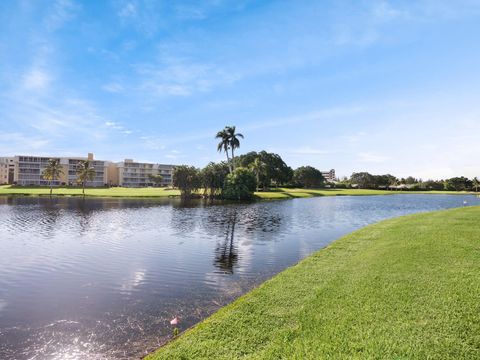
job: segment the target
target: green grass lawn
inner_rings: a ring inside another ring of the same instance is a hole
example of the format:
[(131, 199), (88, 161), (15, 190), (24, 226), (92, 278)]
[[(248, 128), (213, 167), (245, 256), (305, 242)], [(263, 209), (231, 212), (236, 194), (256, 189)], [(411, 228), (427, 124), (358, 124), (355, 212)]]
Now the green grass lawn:
[[(167, 190), (164, 188), (133, 188), (114, 187), (110, 188), (87, 188), (85, 191), (86, 196), (101, 197), (160, 197), (177, 196), (181, 193), (176, 190)], [(0, 186), (0, 195), (34, 196), (49, 195), (50, 189), (47, 187), (26, 187), (12, 186), (6, 185), (8, 186)], [(82, 196), (82, 188), (60, 187), (58, 188), (54, 188), (53, 193), (54, 196)]]
[[(399, 192), (383, 190), (351, 189), (296, 189), (278, 188), (263, 192), (255, 192), (256, 199), (269, 200), (310, 197), (319, 196), (337, 196), (348, 195), (352, 196), (371, 195), (410, 194), (414, 193), (437, 194), (465, 194), (465, 192), (452, 192), (442, 191), (420, 192)], [(85, 190), (86, 196), (103, 197), (157, 197), (180, 196), (180, 191), (162, 188), (133, 188), (113, 187), (111, 188), (88, 188)], [(49, 187), (28, 187), (5, 185), (0, 187), (0, 195), (35, 196), (49, 195), (50, 190)], [(78, 196), (82, 195), (82, 188), (61, 187), (53, 189), (53, 196)]]
[(276, 189), (271, 189), (267, 191), (256, 192), (255, 194), (257, 198), (269, 200), (272, 199), (279, 199), (298, 198), (320, 196), (333, 196), (350, 195), (354, 196), (365, 195), (385, 195), (397, 193), (395, 192), (384, 190), (351, 189), (297, 189), (280, 188)]
[(271, 279), (191, 329), (147, 358), (152, 359), (480, 359), (480, 206), (431, 213), (412, 215), (382, 222), (359, 230), (335, 242)]

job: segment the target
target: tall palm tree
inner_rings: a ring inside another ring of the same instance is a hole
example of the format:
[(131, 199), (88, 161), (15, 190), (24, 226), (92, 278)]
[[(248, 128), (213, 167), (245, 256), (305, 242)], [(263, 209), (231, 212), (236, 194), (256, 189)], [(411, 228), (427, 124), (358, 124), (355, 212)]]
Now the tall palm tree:
[(475, 177), (472, 182), (474, 189), (475, 187), (475, 192), (478, 192), (478, 188), (480, 187), (480, 182), (478, 178), (476, 177)]
[(266, 170), (266, 164), (259, 158), (261, 157), (256, 157), (254, 161), (250, 164), (250, 168), (255, 175), (256, 177), (257, 187), (257, 191), (259, 190), (260, 182), (260, 176), (264, 174)]
[(228, 139), (232, 154), (232, 163), (233, 171), (235, 168), (235, 159), (234, 150), (240, 147), (240, 138), (242, 139), (244, 138), (243, 134), (239, 133), (236, 133), (236, 127), (234, 126), (228, 126), (224, 129), (228, 135)]
[(63, 172), (63, 168), (61, 164), (59, 159), (49, 159), (46, 167), (43, 171), (42, 173), (42, 177), (46, 180), (48, 180), (50, 185), (50, 196), (52, 196), (53, 188), (53, 182), (57, 180)]
[(232, 172), (232, 168), (229, 155), (230, 143), (229, 133), (227, 131), (227, 126), (224, 130), (220, 131), (216, 134), (216, 139), (220, 139), (220, 141), (217, 146), (218, 153), (224, 151), (226, 154), (227, 158), (227, 162), (229, 169), (230, 174)]
[(85, 195), (85, 185), (87, 181), (92, 181), (95, 177), (96, 173), (89, 160), (83, 160), (78, 163), (77, 172), (76, 171), (77, 177), (77, 182), (82, 184), (82, 191), (84, 197)]

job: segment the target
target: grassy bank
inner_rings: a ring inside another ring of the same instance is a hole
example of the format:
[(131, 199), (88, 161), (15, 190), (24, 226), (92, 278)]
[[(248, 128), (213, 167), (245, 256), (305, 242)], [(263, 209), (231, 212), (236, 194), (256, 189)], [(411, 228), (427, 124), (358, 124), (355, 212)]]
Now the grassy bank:
[[(110, 188), (87, 188), (85, 191), (86, 196), (93, 197), (158, 197), (179, 196), (180, 192), (176, 190), (167, 190), (164, 188), (135, 188), (114, 187)], [(8, 186), (0, 186), (0, 195), (32, 196), (48, 196), (50, 192), (49, 187), (30, 187)], [(64, 187), (57, 187), (59, 188), (54, 188), (53, 193), (54, 196), (82, 196), (82, 188)]]
[(148, 359), (429, 359), (480, 359), (480, 221), (480, 206), (397, 218), (364, 228), (337, 241), (275, 277), (207, 319), (152, 355)]
[[(441, 194), (467, 194), (464, 192), (449, 192), (445, 191), (417, 192), (399, 192), (383, 190), (351, 189), (296, 189), (278, 188), (263, 192), (255, 192), (256, 199), (268, 200), (298, 198), (320, 196), (339, 196), (348, 195), (352, 196), (373, 195), (407, 194), (416, 193)], [(86, 196), (93, 197), (159, 197), (180, 196), (180, 191), (162, 188), (133, 188), (113, 187), (111, 188), (87, 188), (85, 191)], [(49, 187), (26, 187), (5, 185), (0, 187), (0, 195), (27, 196), (48, 196), (50, 191)], [(53, 193), (54, 196), (82, 196), (82, 188), (62, 187), (54, 188)]]
[(380, 190), (358, 189), (297, 189), (280, 188), (276, 189), (271, 189), (268, 191), (254, 193), (260, 199), (270, 200), (275, 199), (300, 198), (320, 196), (344, 196), (381, 195), (404, 194), (449, 194), (453, 195), (458, 194), (470, 194), (467, 192), (441, 191), (402, 191)]

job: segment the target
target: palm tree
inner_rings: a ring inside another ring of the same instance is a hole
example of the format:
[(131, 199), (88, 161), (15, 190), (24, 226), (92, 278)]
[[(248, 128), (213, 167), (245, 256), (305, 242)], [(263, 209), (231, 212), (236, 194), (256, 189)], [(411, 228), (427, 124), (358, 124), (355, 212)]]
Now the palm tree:
[(42, 177), (46, 180), (48, 180), (50, 185), (50, 196), (52, 196), (53, 188), (53, 182), (59, 178), (62, 173), (63, 175), (63, 168), (61, 164), (59, 159), (49, 159), (46, 167), (43, 171), (42, 173)]
[(240, 142), (239, 138), (243, 139), (244, 138), (243, 134), (239, 133), (236, 133), (236, 127), (234, 126), (228, 126), (224, 129), (228, 135), (228, 139), (229, 143), (232, 153), (232, 161), (233, 171), (235, 168), (235, 160), (234, 151), (235, 149), (240, 147)]
[(260, 180), (260, 176), (264, 174), (266, 170), (266, 164), (259, 158), (261, 157), (256, 157), (254, 161), (250, 164), (250, 168), (255, 175), (256, 177), (257, 187), (257, 191), (259, 190)]
[(472, 182), (474, 189), (475, 187), (475, 192), (478, 192), (478, 188), (480, 187), (480, 182), (478, 178), (476, 177), (475, 177)]
[(224, 151), (226, 154), (227, 158), (227, 162), (229, 169), (230, 174), (232, 172), (232, 168), (229, 156), (229, 152), (230, 144), (229, 134), (227, 131), (227, 127), (223, 130), (218, 132), (215, 138), (220, 140), (220, 141), (217, 146), (218, 153)]
[(95, 177), (96, 173), (94, 168), (91, 165), (91, 161), (87, 160), (83, 160), (78, 163), (77, 172), (76, 171), (77, 177), (77, 182), (82, 184), (82, 191), (84, 197), (85, 195), (85, 185), (87, 181), (92, 181)]

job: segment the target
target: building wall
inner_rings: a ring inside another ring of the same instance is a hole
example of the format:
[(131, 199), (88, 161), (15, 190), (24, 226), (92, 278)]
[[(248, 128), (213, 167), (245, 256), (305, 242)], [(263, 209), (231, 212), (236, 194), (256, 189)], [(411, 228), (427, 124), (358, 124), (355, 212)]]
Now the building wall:
[[(43, 186), (50, 185), (50, 181), (43, 179), (43, 172), (48, 164), (48, 162), (52, 157), (24, 156), (14, 156), (15, 171), (14, 180), (16, 184), (24, 186), (33, 185), (39, 185)], [(86, 183), (87, 186), (104, 186), (107, 182), (106, 161), (94, 160), (92, 155), (88, 157), (82, 158), (55, 158), (53, 159), (58, 159), (63, 168), (63, 174), (61, 174), (58, 180), (52, 182), (52, 184), (56, 186), (63, 185), (76, 185), (77, 179), (76, 171), (77, 172), (79, 162), (83, 160), (91, 159), (92, 165), (95, 169), (96, 173), (94, 180)]]
[(336, 177), (335, 173), (335, 169), (332, 169), (328, 171), (322, 171), (322, 173), (323, 177), (327, 180), (326, 181), (332, 182), (335, 181)]
[(14, 163), (14, 158), (12, 157), (0, 157), (0, 185), (8, 184), (12, 184), (14, 180), (14, 172), (15, 168)]
[[(50, 157), (26, 156), (15, 156), (14, 160), (15, 164), (15, 175), (14, 180), (16, 184), (24, 186), (31, 185), (48, 185), (51, 183), (49, 181), (42, 178), (42, 174), (48, 163)], [(61, 179), (52, 182), (53, 185), (58, 185), (61, 183)]]
[[(60, 162), (63, 168), (63, 174), (52, 184), (56, 186), (61, 185), (77, 185), (77, 171), (80, 161), (89, 159), (92, 165), (95, 169), (96, 175), (94, 180), (87, 182), (86, 186), (91, 186), (98, 187), (107, 185), (114, 186), (139, 187), (154, 186), (154, 182), (150, 179), (149, 175), (162, 175), (163, 179), (161, 186), (171, 186), (173, 181), (173, 165), (134, 162), (133, 160), (127, 158), (124, 162), (116, 163), (99, 160), (95, 160), (92, 154), (88, 154), (88, 157), (63, 157), (57, 158)], [(51, 184), (48, 180), (44, 180), (42, 175), (49, 161), (53, 157), (33, 156), (26, 156), (23, 155), (10, 158), (0, 158), (0, 184), (9, 183), (15, 183), (19, 185), (26, 186), (32, 185), (39, 186), (46, 186)]]
[(107, 164), (107, 184), (110, 186), (118, 186), (120, 185), (119, 178), (119, 169), (115, 163), (111, 162)]
[(162, 175), (163, 180), (161, 185), (168, 186), (172, 184), (173, 165), (167, 165), (148, 163), (143, 163), (135, 162), (129, 158), (122, 162), (117, 164), (118, 174), (118, 182), (120, 186), (129, 187), (138, 187), (155, 186), (154, 182), (150, 179), (149, 175)]

